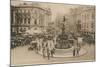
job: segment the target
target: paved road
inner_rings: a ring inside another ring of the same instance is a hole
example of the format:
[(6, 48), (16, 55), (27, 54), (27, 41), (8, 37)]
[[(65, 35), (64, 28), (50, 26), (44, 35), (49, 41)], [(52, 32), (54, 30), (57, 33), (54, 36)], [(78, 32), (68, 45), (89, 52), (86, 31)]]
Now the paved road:
[(49, 61), (46, 57), (45, 60), (41, 55), (37, 54), (33, 51), (28, 51), (27, 48), (28, 47), (30, 46), (19, 47), (11, 50), (11, 64), (14, 65), (23, 65), (36, 64), (44, 64), (57, 63), (71, 62), (79, 61), (88, 60), (92, 60), (90, 59), (94, 60), (94, 52), (95, 54), (94, 49), (94, 45), (90, 46), (86, 46), (82, 47), (86, 49), (87, 51), (88, 49), (88, 53), (84, 55), (79, 57), (75, 57), (65, 58), (66, 57), (62, 58), (50, 58), (50, 59)]

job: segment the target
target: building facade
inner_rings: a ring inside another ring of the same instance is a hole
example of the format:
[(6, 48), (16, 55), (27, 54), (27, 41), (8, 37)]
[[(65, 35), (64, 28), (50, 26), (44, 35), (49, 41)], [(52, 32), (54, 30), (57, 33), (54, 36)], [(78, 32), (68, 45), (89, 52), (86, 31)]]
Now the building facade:
[(95, 34), (95, 6), (81, 6), (72, 10), (72, 14), (74, 21), (74, 22), (76, 26), (76, 32), (77, 32), (84, 35), (92, 35), (94, 38)]
[(15, 6), (11, 5), (11, 28), (12, 26), (11, 31), (12, 35), (15, 34), (20, 34), (32, 28), (33, 27), (38, 27), (43, 29), (44, 28), (47, 26), (51, 19), (51, 13), (50, 9), (44, 9), (40, 7), (36, 6), (38, 7), (32, 5), (22, 4), (23, 5), (19, 5)]

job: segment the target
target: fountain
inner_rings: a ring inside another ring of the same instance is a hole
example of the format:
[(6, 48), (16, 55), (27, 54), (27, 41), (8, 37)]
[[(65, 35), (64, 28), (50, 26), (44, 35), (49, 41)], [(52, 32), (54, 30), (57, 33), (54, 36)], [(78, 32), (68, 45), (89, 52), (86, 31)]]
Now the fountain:
[[(70, 48), (69, 42), (68, 39), (68, 35), (69, 34), (65, 33), (65, 25), (66, 24), (62, 23), (62, 27), (61, 30), (62, 30), (61, 34), (58, 35), (57, 39), (57, 43), (56, 48), (61, 49), (65, 49)], [(65, 22), (65, 18), (64, 16), (63, 22)]]

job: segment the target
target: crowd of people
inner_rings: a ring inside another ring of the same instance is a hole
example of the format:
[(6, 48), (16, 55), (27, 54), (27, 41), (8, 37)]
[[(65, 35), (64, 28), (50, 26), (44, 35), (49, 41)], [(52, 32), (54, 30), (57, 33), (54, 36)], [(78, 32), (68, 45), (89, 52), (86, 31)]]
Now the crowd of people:
[(51, 56), (52, 58), (55, 52), (55, 42), (53, 36), (44, 36), (42, 37), (37, 37), (36, 40), (31, 42), (31, 47), (33, 47), (33, 49), (34, 49), (36, 53), (38, 53), (42, 54), (43, 58), (46, 58), (46, 56), (49, 60)]
[(33, 39), (27, 36), (28, 37), (24, 37), (20, 36), (20, 37), (15, 36), (11, 38), (11, 49), (13, 49), (17, 47), (28, 45), (32, 40)]
[[(37, 36), (36, 41), (32, 41), (31, 44), (35, 44), (33, 46), (37, 54), (38, 53), (40, 52), (42, 54), (43, 58), (48, 57), (49, 60), (51, 56), (52, 58), (55, 53), (55, 49), (57, 44), (57, 39), (56, 41), (57, 38), (50, 36), (47, 36), (39, 38)], [(79, 56), (79, 54), (82, 44), (82, 38), (80, 37), (75, 37), (74, 35), (72, 42), (73, 40), (73, 43), (69, 43), (73, 46), (73, 53), (72, 51), (73, 55), (74, 56)], [(37, 44), (36, 45), (36, 43), (37, 43)]]
[[(41, 54), (43, 57), (44, 58), (48, 57), (46, 58), (50, 59), (50, 57), (53, 57), (55, 53), (55, 46), (57, 45), (56, 38), (55, 36), (50, 35), (38, 36), (40, 35), (33, 37), (34, 36), (23, 38), (24, 39), (19, 39), (11, 42), (12, 45), (10, 46), (13, 48), (20, 46), (30, 45), (30, 47), (28, 47), (28, 50), (34, 50), (37, 54)], [(70, 44), (73, 46), (73, 53), (72, 51), (73, 55), (74, 56), (79, 56), (79, 54), (81, 47), (82, 43), (82, 39), (78, 39), (80, 38), (74, 36), (72, 42), (74, 42)]]

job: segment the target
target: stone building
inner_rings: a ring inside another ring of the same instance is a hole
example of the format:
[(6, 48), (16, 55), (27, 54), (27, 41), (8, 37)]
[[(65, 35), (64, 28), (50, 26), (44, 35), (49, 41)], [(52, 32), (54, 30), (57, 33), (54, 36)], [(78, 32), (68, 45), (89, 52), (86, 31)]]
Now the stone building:
[(43, 29), (47, 26), (51, 19), (51, 13), (50, 9), (45, 9), (38, 6), (35, 6), (31, 4), (32, 5), (22, 4), (20, 5), (18, 5), (14, 6), (16, 5), (11, 5), (11, 31), (12, 35), (21, 34), (26, 31), (32, 28), (32, 27), (36, 27), (35, 30), (37, 27)]
[(89, 35), (93, 35), (94, 38), (95, 34), (95, 6), (81, 6), (77, 8), (71, 10), (72, 16), (73, 21), (76, 27), (75, 26), (76, 32), (77, 32), (81, 34)]

